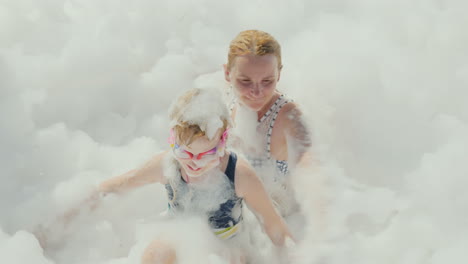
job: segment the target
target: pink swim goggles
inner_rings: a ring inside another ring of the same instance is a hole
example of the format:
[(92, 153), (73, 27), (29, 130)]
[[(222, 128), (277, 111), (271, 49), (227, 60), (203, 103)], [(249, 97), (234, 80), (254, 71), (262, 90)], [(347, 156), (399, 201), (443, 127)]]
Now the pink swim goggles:
[(175, 141), (175, 134), (172, 128), (170, 132), (170, 136), (168, 139), (168, 143), (170, 143), (174, 156), (180, 159), (190, 159), (197, 163), (202, 163), (211, 161), (223, 155), (220, 153), (218, 153), (220, 149), (224, 150), (225, 143), (228, 135), (228, 128), (223, 133), (221, 139), (217, 146), (207, 151), (197, 154), (196, 155), (184, 149), (179, 145)]

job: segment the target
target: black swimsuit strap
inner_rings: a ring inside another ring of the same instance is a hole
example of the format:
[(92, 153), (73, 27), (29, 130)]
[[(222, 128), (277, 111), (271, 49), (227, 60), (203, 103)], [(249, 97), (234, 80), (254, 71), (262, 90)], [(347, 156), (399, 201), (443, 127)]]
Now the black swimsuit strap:
[(227, 176), (232, 183), (234, 183), (235, 173), (236, 164), (237, 160), (237, 155), (233, 152), (231, 152), (229, 158), (228, 164), (225, 171), (226, 176)]

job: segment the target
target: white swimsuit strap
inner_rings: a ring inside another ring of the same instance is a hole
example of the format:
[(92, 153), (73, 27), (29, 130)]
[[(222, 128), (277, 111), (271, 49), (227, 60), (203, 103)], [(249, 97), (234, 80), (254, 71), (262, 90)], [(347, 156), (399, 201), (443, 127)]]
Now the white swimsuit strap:
[[(286, 100), (282, 101), (279, 99), (283, 99), (284, 95), (281, 95), (275, 102), (274, 106), (271, 107), (269, 111), (274, 109), (275, 108), (276, 108), (274, 114), (273, 112), (272, 118), (269, 125), (267, 133), (267, 144), (266, 148), (267, 154), (268, 159), (271, 159), (271, 140), (272, 130), (274, 126), (276, 119), (282, 107), (290, 101)], [(269, 115), (271, 112), (268, 114)]]
[(272, 112), (278, 105), (284, 96), (282, 93), (275, 101), (275, 102), (270, 108), (262, 117), (259, 121), (259, 123), (263, 122)]

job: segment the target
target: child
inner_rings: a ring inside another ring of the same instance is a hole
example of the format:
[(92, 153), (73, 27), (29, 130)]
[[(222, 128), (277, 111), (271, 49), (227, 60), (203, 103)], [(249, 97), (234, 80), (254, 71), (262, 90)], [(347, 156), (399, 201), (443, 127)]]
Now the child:
[[(223, 101), (221, 95), (217, 91), (201, 89), (193, 89), (186, 92), (176, 100), (170, 110), (171, 127), (169, 141), (170, 149), (155, 156), (140, 168), (102, 182), (99, 186), (97, 192), (101, 194), (114, 193), (121, 193), (147, 184), (158, 183), (165, 185), (169, 201), (168, 210), (171, 214), (178, 215), (186, 213), (192, 213), (201, 215), (205, 217), (214, 234), (223, 240), (230, 239), (242, 232), (242, 200), (248, 205), (261, 221), (266, 233), (275, 245), (282, 246), (291, 235), (281, 216), (276, 212), (272, 203), (261, 182), (248, 162), (238, 157), (226, 149), (226, 142), (228, 138), (230, 121), (230, 114)], [(154, 240), (144, 252), (142, 258), (142, 263), (175, 263), (177, 257), (174, 249), (163, 241)]]

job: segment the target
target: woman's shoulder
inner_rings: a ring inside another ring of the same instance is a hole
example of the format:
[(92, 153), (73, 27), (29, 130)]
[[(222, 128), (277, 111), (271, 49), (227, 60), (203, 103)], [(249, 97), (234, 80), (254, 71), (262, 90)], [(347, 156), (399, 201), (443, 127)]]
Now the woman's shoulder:
[(302, 113), (302, 111), (300, 105), (294, 101), (290, 99), (286, 101), (279, 112), (279, 116), (280, 115), (290, 114), (294, 112)]
[(292, 101), (287, 101), (289, 102), (285, 103), (279, 112), (276, 120), (277, 124), (282, 126), (286, 128), (286, 127), (294, 125), (297, 122), (302, 120), (301, 118), (303, 114), (303, 112), (300, 107), (296, 102)]

